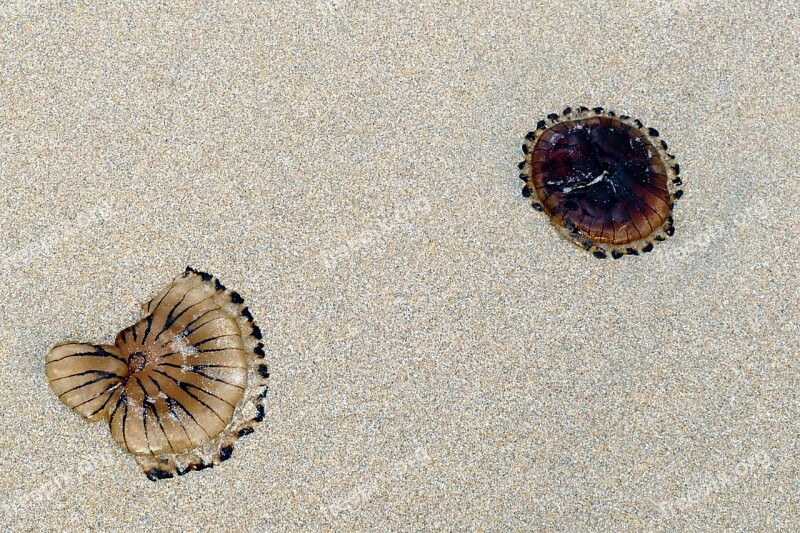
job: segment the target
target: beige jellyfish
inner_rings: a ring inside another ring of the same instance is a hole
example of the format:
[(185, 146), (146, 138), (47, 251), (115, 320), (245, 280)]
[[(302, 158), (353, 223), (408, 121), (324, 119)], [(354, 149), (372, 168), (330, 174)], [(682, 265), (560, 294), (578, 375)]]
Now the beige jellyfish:
[(260, 331), (239, 293), (227, 290), (214, 276), (187, 267), (185, 272), (142, 308), (148, 316), (119, 333), (113, 345), (66, 342), (55, 345), (46, 358), (46, 374), (52, 388), (62, 402), (87, 420), (106, 420), (113, 437), (123, 449), (133, 454), (148, 477), (154, 480), (210, 467), (228, 459), (238, 438), (253, 432), (254, 425), (265, 417), (262, 401), (266, 394), (268, 373)]

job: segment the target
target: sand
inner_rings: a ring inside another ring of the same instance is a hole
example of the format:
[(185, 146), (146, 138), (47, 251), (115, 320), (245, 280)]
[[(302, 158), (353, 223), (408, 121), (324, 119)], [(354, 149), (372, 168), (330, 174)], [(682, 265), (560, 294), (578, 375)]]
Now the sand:
[[(7, 2), (0, 6), (0, 444), (0, 526), (26, 531), (59, 530), (289, 531), (322, 530), (786, 531), (800, 528), (799, 266), (800, 8), (792, 1), (554, 1), (427, 4), (322, 0), (302, 2), (136, 2), (120, 8), (101, 2)], [(244, 296), (263, 331), (272, 373), (265, 423), (237, 444), (232, 459), (220, 467), (157, 483), (148, 481), (101, 424), (86, 424), (57, 400), (44, 378), (43, 362), (50, 345), (67, 338), (105, 342), (140, 317), (139, 306), (188, 265), (213, 273)], [(569, 105), (598, 105), (625, 112), (660, 130), (681, 166), (686, 192), (675, 208), (676, 235), (645, 256), (600, 261), (564, 240), (521, 195), (517, 167), (523, 136), (541, 117)]]

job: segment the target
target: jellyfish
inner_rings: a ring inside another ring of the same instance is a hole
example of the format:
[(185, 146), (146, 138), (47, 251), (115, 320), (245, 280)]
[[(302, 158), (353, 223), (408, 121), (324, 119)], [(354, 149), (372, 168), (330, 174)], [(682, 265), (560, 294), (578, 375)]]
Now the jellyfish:
[(126, 451), (133, 455), (150, 480), (163, 479), (215, 466), (230, 458), (237, 439), (254, 431), (254, 425), (265, 417), (263, 402), (267, 391), (268, 372), (261, 332), (238, 292), (228, 290), (212, 275), (187, 267), (185, 272), (142, 307), (146, 316), (117, 335), (113, 344), (94, 344), (70, 341), (56, 344), (46, 356), (45, 371), (51, 387), (60, 400), (80, 416), (90, 421), (105, 421), (114, 440)]
[(625, 254), (636, 255), (653, 250), (653, 244), (674, 234), (673, 208), (676, 199), (682, 196), (680, 169), (657, 130), (647, 127), (639, 120), (602, 108), (568, 107), (560, 114), (551, 114), (539, 122), (535, 131), (528, 133), (522, 148), (526, 159), (519, 164), (521, 178), (525, 183), (521, 193), (530, 199), (535, 210), (544, 212), (563, 236), (600, 259), (610, 256), (617, 260)]

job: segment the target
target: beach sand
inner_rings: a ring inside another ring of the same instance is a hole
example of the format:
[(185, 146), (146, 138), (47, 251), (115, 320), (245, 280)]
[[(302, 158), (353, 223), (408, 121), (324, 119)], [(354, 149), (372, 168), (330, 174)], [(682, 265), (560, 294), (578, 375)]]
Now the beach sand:
[[(322, 0), (315, 2), (145, 2), (110, 8), (105, 2), (8, 2), (0, 6), (0, 281), (0, 526), (20, 530), (483, 530), (638, 531), (711, 530), (766, 531), (800, 529), (799, 271), (800, 7), (788, 1), (559, 1), (425, 4)], [(54, 397), (43, 374), (44, 357), (54, 343), (68, 339), (104, 342), (141, 317), (139, 306), (189, 265), (212, 273), (244, 296), (262, 330), (272, 374), (265, 421), (236, 445), (232, 459), (217, 468), (153, 483), (115, 443), (103, 423), (87, 424)], [(681, 165), (685, 194), (675, 206), (676, 235), (645, 256), (600, 261), (568, 242), (521, 195), (517, 169), (523, 137), (540, 119), (569, 105), (603, 106), (630, 115), (659, 130)]]

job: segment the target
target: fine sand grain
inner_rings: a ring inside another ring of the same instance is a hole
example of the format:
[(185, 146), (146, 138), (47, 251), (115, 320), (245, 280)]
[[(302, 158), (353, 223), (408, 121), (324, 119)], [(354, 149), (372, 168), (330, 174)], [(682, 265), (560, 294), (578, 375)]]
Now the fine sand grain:
[[(667, 531), (688, 530), (790, 531), (800, 529), (800, 401), (798, 397), (800, 229), (800, 9), (796, 1), (678, 0), (429, 3), (326, 0), (303, 2), (116, 2), (27, 0), (0, 4), (0, 528), (20, 530), (278, 531), (305, 530)], [(214, 274), (244, 296), (263, 332), (272, 375), (265, 422), (237, 444), (232, 458), (221, 467), (153, 483), (116, 444), (103, 424), (87, 424), (62, 404), (48, 388), (43, 366), (49, 346), (66, 339), (105, 342), (141, 316), (138, 305), (189, 265)], [(566, 241), (521, 197), (517, 166), (523, 136), (545, 115), (569, 105), (604, 106), (634, 116), (660, 131), (680, 163), (686, 191), (675, 207), (676, 234), (646, 256), (600, 261)]]

